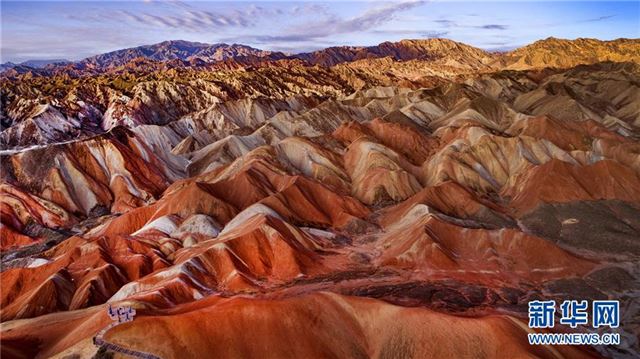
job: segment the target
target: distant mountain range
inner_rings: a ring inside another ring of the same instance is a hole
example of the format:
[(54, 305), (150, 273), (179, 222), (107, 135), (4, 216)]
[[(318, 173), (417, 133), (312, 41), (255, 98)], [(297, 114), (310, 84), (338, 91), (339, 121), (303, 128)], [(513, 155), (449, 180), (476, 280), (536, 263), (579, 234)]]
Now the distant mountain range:
[(404, 40), (397, 42), (386, 42), (373, 46), (348, 46), (332, 47), (308, 53), (303, 53), (292, 56), (316, 65), (331, 66), (341, 63), (370, 58), (377, 58), (390, 57), (399, 61), (405, 61), (417, 59), (424, 60), (433, 60), (445, 58), (455, 59), (462, 62), (488, 63), (492, 61), (491, 54), (483, 50), (461, 43), (446, 39), (424, 39), (420, 40)]
[(285, 58), (285, 54), (262, 50), (243, 45), (237, 44), (228, 45), (223, 43), (217, 44), (209, 44), (179, 40), (177, 41), (165, 41), (157, 44), (142, 46), (115, 51), (87, 58), (78, 62), (81, 64), (103, 68), (114, 67), (123, 65), (132, 60), (140, 57), (158, 61), (165, 61), (174, 60), (214, 62), (251, 56), (252, 57), (268, 57), (272, 59)]
[(640, 39), (619, 39), (608, 41), (586, 38), (572, 40), (560, 39), (551, 37), (546, 39), (537, 41), (531, 44), (503, 54), (500, 58), (503, 64), (513, 69), (522, 69), (534, 67), (550, 67), (565, 68), (575, 66), (579, 64), (587, 64), (606, 61), (622, 62), (627, 61), (640, 62)]
[(365, 59), (390, 57), (398, 61), (423, 60), (475, 67), (487, 65), (517, 69), (546, 66), (557, 67), (568, 67), (583, 63), (593, 63), (601, 61), (638, 61), (640, 57), (640, 39), (620, 39), (608, 41), (585, 39), (568, 40), (553, 38), (548, 38), (509, 52), (500, 53), (490, 52), (448, 39), (403, 40), (398, 42), (386, 42), (373, 46), (345, 46), (333, 47), (311, 52), (289, 55), (279, 52), (263, 50), (240, 44), (209, 44), (179, 40), (118, 50), (94, 56), (75, 62), (64, 60), (30, 60), (19, 64), (7, 63), (0, 65), (0, 71), (14, 69), (19, 73), (35, 69), (49, 69), (72, 64), (76, 69), (110, 70), (141, 58), (159, 62), (178, 60), (185, 62), (184, 65), (210, 63), (225, 61), (272, 61), (286, 59), (295, 59), (304, 61), (311, 65), (330, 66)]
[(49, 65), (64, 65), (72, 63), (71, 61), (63, 59), (44, 59), (40, 60), (29, 60), (19, 63), (8, 62), (0, 64), (0, 70), (5, 71), (3, 70), (18, 67), (41, 68), (43, 68)]
[(106, 69), (121, 66), (137, 58), (144, 58), (156, 61), (168, 61), (173, 60), (214, 62), (245, 57), (268, 57), (272, 59), (285, 58), (284, 54), (252, 48), (248, 46), (236, 44), (229, 45), (224, 43), (216, 44), (209, 44), (179, 40), (174, 41), (165, 41), (157, 44), (141, 46), (114, 51), (89, 57), (76, 62), (64, 60), (30, 60), (17, 64), (9, 62), (0, 65), (3, 70), (20, 67), (43, 68), (47, 65), (67, 65), (73, 63), (83, 67)]

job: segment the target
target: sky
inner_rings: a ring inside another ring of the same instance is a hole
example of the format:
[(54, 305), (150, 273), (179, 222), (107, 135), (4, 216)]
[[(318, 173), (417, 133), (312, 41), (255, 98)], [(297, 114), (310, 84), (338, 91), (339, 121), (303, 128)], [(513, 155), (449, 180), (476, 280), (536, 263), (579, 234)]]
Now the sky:
[(239, 43), (263, 49), (293, 53), (340, 45), (374, 45), (384, 41), (440, 37), (451, 39), (489, 50), (508, 50), (548, 37), (569, 38), (588, 37), (606, 40), (623, 37), (640, 39), (640, 1), (500, 1), (493, 2), (436, 0), (360, 1), (189, 1), (168, 0), (122, 1), (0, 1), (0, 62), (18, 62), (34, 59), (60, 59), (77, 60), (100, 53), (170, 40), (184, 40), (211, 43)]

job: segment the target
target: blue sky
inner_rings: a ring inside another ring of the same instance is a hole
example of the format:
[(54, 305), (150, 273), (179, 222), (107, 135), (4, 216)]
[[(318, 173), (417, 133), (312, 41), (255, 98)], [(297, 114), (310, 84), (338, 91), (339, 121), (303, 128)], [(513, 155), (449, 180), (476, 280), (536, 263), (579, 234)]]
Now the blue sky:
[(124, 48), (178, 39), (211, 43), (221, 42), (240, 43), (264, 49), (291, 52), (307, 51), (336, 45), (369, 45), (408, 38), (444, 37), (487, 49), (509, 49), (551, 36), (566, 38), (588, 37), (607, 39), (640, 37), (640, 1), (556, 1), (552, 2), (500, 1), (496, 2), (436, 1), (309, 1), (298, 2), (282, 1), (157, 1), (0, 1), (1, 21), (0, 62), (34, 59), (79, 59), (96, 54)]

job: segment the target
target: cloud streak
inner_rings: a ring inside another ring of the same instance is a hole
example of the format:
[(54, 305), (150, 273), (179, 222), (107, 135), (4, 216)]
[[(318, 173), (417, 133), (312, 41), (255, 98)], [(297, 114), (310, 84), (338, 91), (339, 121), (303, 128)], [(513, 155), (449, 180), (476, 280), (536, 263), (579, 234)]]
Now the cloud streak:
[(618, 15), (612, 14), (614, 15), (607, 15), (589, 19), (582, 20), (581, 22), (587, 23), (590, 22), (597, 22), (607, 20), (617, 16)]
[(367, 31), (373, 28), (386, 24), (395, 18), (396, 14), (405, 11), (424, 5), (427, 1), (404, 1), (385, 5), (372, 8), (360, 14), (350, 18), (342, 18), (334, 15), (326, 14), (326, 18), (316, 22), (291, 28), (287, 32), (294, 35), (288, 35), (272, 37), (267, 38), (271, 40), (302, 41), (307, 41), (314, 40), (336, 35)]
[[(327, 11), (321, 13), (323, 18), (314, 22), (290, 27), (283, 34), (267, 35), (256, 35), (229, 37), (221, 40), (227, 42), (245, 41), (261, 44), (270, 44), (283, 42), (298, 43), (313, 41), (318, 41), (333, 36), (353, 33), (364, 32), (383, 25), (395, 19), (397, 14), (426, 4), (426, 1), (407, 1), (393, 3), (371, 8), (357, 15), (350, 18), (343, 18), (330, 13)], [(419, 34), (423, 34), (424, 30), (415, 30), (410, 33)], [(385, 30), (374, 30), (381, 33)]]
[[(618, 16), (618, 14), (611, 14), (609, 15), (605, 15), (592, 18), (583, 19), (577, 20), (575, 20), (571, 23), (575, 24), (594, 23), (598, 22), (605, 21)], [(567, 24), (565, 23), (547, 23), (549, 24), (544, 24), (544, 26), (551, 27), (564, 26)]]
[(251, 5), (225, 12), (200, 9), (182, 1), (147, 1), (151, 9), (142, 11), (124, 10), (119, 10), (91, 15), (81, 14), (66, 15), (68, 19), (79, 21), (91, 20), (99, 23), (105, 21), (123, 21), (131, 25), (135, 25), (152, 29), (177, 29), (195, 32), (210, 32), (217, 29), (230, 28), (253, 28), (258, 20), (265, 17), (283, 15), (283, 9), (268, 9), (261, 6)]
[(204, 10), (190, 9), (185, 9), (180, 15), (160, 15), (146, 12), (139, 14), (124, 10), (120, 14), (126, 19), (140, 25), (154, 27), (162, 27), (195, 31), (209, 31), (213, 28), (234, 27), (242, 27), (244, 28), (254, 26), (254, 21), (255, 17), (246, 12), (237, 11), (231, 14), (225, 14)]
[(238, 12), (231, 14), (223, 14), (210, 11), (189, 9), (184, 11), (181, 15), (156, 15), (145, 13), (138, 15), (125, 11), (123, 12), (132, 20), (144, 25), (157, 26), (163, 26), (173, 28), (185, 29), (195, 31), (207, 31), (212, 28), (233, 27), (249, 27), (255, 25), (252, 16), (246, 13)]
[(427, 32), (422, 32), (420, 33), (422, 37), (429, 38), (441, 38), (446, 36), (451, 32), (447, 31), (425, 31)]
[(435, 22), (446, 28), (469, 28), (489, 30), (505, 30), (509, 29), (509, 25), (499, 24), (493, 24), (471, 25), (466, 25), (460, 24), (452, 20), (448, 19), (439, 19), (434, 21)]
[(488, 25), (474, 26), (474, 28), (475, 28), (491, 30), (507, 30), (509, 27), (507, 25), (493, 24), (486, 24)]
[(353, 18), (344, 20), (338, 19), (339, 20), (333, 19), (327, 22), (316, 24), (316, 27), (331, 26), (333, 27), (328, 29), (334, 34), (337, 33), (350, 33), (352, 32), (368, 30), (374, 27), (379, 26), (394, 19), (394, 17), (397, 13), (405, 11), (424, 5), (427, 1), (408, 1), (406, 2), (400, 2), (378, 7), (371, 9), (360, 15)]

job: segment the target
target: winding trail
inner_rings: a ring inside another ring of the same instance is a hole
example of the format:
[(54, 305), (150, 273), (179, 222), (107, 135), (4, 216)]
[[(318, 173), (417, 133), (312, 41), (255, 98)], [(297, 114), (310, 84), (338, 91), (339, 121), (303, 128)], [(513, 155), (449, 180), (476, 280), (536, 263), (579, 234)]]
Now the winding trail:
[(105, 340), (104, 337), (107, 331), (120, 324), (123, 324), (120, 322), (114, 322), (109, 325), (101, 330), (93, 339), (93, 344), (99, 347), (104, 347), (109, 350), (127, 355), (138, 358), (149, 359), (163, 359), (160, 357), (150, 353), (126, 348), (122, 346)]

